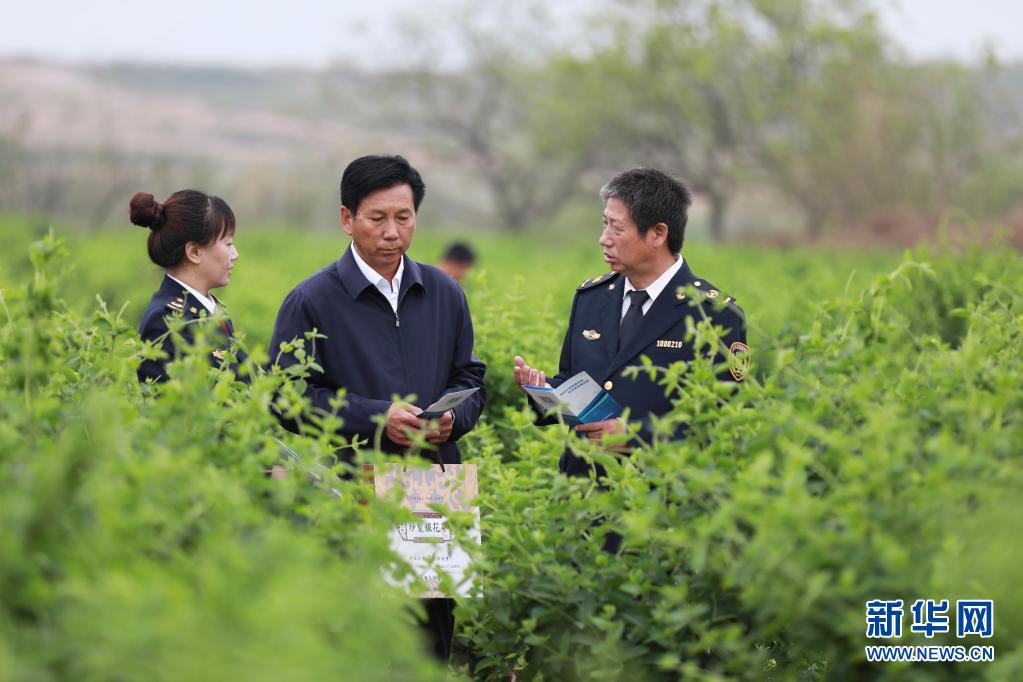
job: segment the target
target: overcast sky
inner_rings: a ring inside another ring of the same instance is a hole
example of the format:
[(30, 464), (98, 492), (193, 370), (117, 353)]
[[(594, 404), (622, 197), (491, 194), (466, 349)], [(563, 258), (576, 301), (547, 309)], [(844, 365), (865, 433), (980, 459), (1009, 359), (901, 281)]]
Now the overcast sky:
[[(276, 64), (320, 66), (336, 59), (356, 59), (362, 66), (372, 66), (385, 45), (388, 52), (395, 47), (393, 17), (440, 4), (437, 0), (378, 0), (354, 2), (341, 0), (291, 0), (287, 3), (262, 0), (133, 0), (41, 0), (17, 3), (3, 11), (0, 23), (0, 56), (23, 55), (70, 60), (105, 61), (119, 59), (261, 66)], [(949, 55), (976, 60), (987, 43), (1004, 59), (1023, 58), (1023, 0), (892, 0), (883, 12), (888, 28), (914, 56)], [(585, 0), (570, 0), (554, 7), (586, 8)]]

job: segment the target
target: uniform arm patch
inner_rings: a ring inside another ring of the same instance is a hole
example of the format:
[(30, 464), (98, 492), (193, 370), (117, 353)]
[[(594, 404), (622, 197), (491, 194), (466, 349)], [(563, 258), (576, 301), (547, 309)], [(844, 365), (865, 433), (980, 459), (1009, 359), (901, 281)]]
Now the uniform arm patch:
[(737, 382), (742, 382), (750, 366), (750, 350), (746, 344), (737, 341), (732, 343), (729, 348), (729, 354), (728, 358), (729, 370), (732, 376)]

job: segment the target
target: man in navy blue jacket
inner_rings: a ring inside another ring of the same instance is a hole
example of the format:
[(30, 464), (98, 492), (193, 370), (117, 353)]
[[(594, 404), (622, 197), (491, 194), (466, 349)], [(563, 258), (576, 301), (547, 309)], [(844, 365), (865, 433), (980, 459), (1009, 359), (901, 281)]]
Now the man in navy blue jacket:
[[(416, 227), (416, 213), (426, 191), (419, 173), (401, 156), (366, 156), (351, 162), (342, 175), (340, 221), (353, 242), (340, 259), (298, 284), (285, 299), (278, 314), (270, 347), (271, 354), (279, 353), (281, 345), (315, 329), (327, 337), (305, 347), (322, 369), (308, 377), (306, 392), (314, 410), (333, 412), (329, 402), (344, 388), (346, 405), (337, 413), (343, 420), (342, 435), (374, 441), (379, 427), (373, 417), (387, 416), (380, 447), (388, 452), (402, 452), (411, 445), (410, 432), (421, 431), (445, 464), (461, 462), (456, 440), (474, 427), (483, 409), (485, 365), (473, 355), (473, 327), (465, 295), (457, 283), (435, 267), (419, 263), (406, 256)], [(452, 599), (427, 599), (426, 608), (436, 656), (448, 659), (454, 623)], [(417, 415), (447, 392), (468, 388), (481, 389), (436, 420), (433, 428)], [(292, 353), (281, 353), (278, 363), (285, 367), (298, 362)], [(298, 432), (301, 420), (282, 419), (285, 428)], [(414, 404), (393, 400), (414, 393)]]
[[(416, 213), (426, 191), (419, 173), (401, 156), (366, 156), (353, 161), (342, 174), (340, 224), (353, 241), (341, 258), (298, 284), (285, 299), (278, 314), (269, 351), (276, 354), (282, 344), (315, 329), (327, 337), (305, 347), (323, 371), (312, 373), (305, 392), (314, 409), (331, 412), (330, 402), (343, 387), (346, 405), (338, 413), (343, 420), (342, 435), (374, 441), (378, 427), (373, 417), (387, 415), (381, 448), (399, 453), (411, 444), (409, 432), (425, 429), (428, 421), (417, 418), (424, 408), (451, 390), (479, 387), (480, 391), (439, 418), (436, 429), (425, 434), (445, 463), (458, 463), (461, 457), (455, 441), (474, 427), (484, 406), (484, 364), (473, 355), (473, 327), (465, 295), (459, 286), (437, 268), (417, 262), (406, 256), (416, 225)], [(293, 354), (282, 354), (278, 362), (285, 367), (297, 362)], [(394, 396), (416, 395), (413, 404), (392, 401)], [(283, 426), (297, 433), (300, 424), (284, 419)]]

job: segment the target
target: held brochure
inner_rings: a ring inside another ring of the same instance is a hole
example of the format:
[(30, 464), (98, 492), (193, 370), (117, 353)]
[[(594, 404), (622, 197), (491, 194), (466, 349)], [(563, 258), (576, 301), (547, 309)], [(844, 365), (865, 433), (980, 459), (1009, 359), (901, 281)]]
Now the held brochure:
[(561, 407), (564, 421), (570, 425), (596, 422), (617, 417), (622, 414), (622, 408), (609, 393), (600, 387), (587, 372), (583, 371), (570, 378), (557, 388), (524, 385), (523, 389), (546, 413)]
[(446, 394), (428, 407), (418, 417), (424, 419), (430, 419), (439, 417), (449, 410), (453, 408), (478, 391), (480, 387), (475, 387), (466, 389), (458, 390)]
[(390, 532), (390, 548), (412, 567), (417, 578), (402, 583), (396, 580), (390, 571), (385, 571), (385, 577), (392, 585), (401, 586), (414, 596), (422, 598), (453, 597), (441, 589), (440, 571), (451, 578), (456, 594), (467, 597), (479, 594), (469, 574), (472, 558), (470, 552), (457, 541), (445, 516), (436, 510), (436, 505), (441, 505), (451, 511), (473, 513), (473, 525), (468, 534), (468, 542), (481, 544), (480, 509), (475, 503), (478, 495), (478, 474), (475, 464), (459, 464), (433, 465), (427, 470), (394, 464), (374, 466), (374, 483), (377, 496), (387, 496), (395, 486), (403, 490), (402, 505), (415, 515), (416, 521), (401, 524)]

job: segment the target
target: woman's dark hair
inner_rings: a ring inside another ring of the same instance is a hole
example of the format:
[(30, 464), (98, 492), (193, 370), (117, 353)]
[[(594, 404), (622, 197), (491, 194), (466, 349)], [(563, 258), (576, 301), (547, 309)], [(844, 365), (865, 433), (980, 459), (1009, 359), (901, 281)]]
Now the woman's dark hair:
[(162, 203), (157, 202), (152, 194), (141, 192), (134, 194), (130, 201), (130, 219), (133, 224), (150, 229), (147, 247), (151, 261), (161, 267), (170, 268), (179, 264), (184, 258), (185, 245), (190, 241), (202, 245), (208, 245), (217, 240), (235, 233), (236, 220), (233, 212), (223, 199), (195, 190), (182, 190), (174, 193)]
[(341, 204), (349, 209), (354, 216), (357, 212), (359, 205), (364, 197), (377, 190), (386, 189), (403, 184), (408, 184), (412, 190), (414, 206), (417, 211), (425, 195), (425, 185), (420, 175), (405, 158), (399, 155), (387, 156), (371, 155), (361, 157), (351, 162), (343, 172), (340, 188)]

